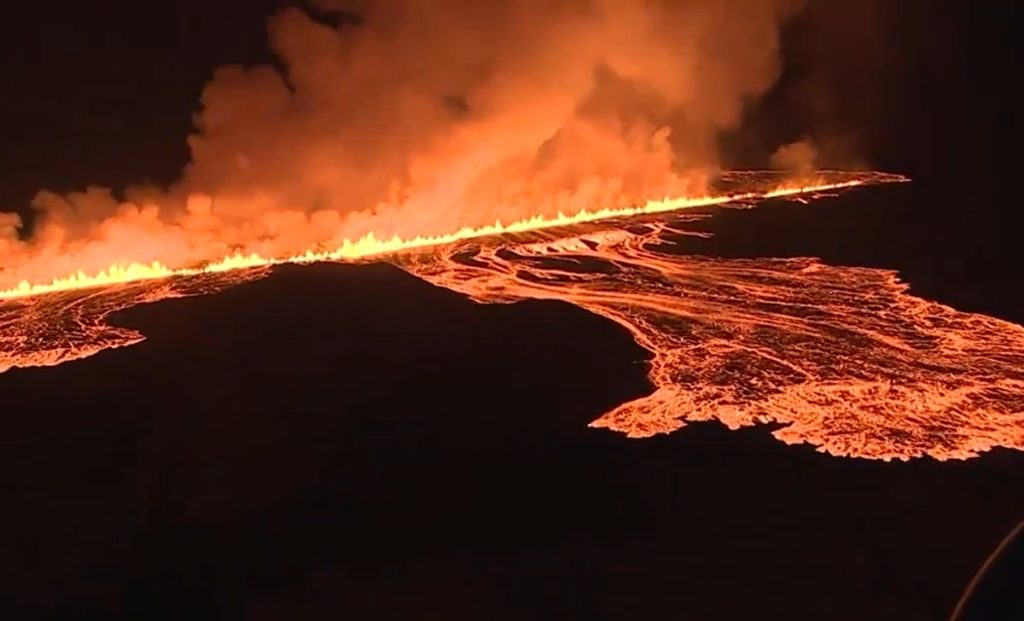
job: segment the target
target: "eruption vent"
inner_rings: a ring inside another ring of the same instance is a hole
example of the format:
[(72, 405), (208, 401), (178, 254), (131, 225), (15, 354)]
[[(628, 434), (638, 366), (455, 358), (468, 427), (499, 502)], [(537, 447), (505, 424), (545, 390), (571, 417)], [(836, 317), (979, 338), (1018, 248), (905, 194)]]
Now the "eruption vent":
[(532, 0), (377, 0), (363, 3), (319, 0), (316, 18), (296, 7), (283, 10), (269, 21), (269, 38), (278, 66), (219, 67), (203, 92), (194, 134), (187, 139), (192, 156), (179, 181), (168, 188), (132, 187), (120, 193), (99, 186), (64, 195), (43, 191), (32, 202), (38, 216), (30, 233), (15, 214), (0, 214), (0, 289), (9, 295), (163, 276), (198, 266), (239, 267), (307, 255), (357, 257), (409, 245), (412, 239), (446, 237), (467, 227), (474, 229), (538, 218), (559, 221), (585, 210), (642, 205), (653, 198), (706, 196), (719, 168), (718, 137), (739, 123), (745, 105), (766, 91), (779, 75), (778, 27), (799, 8), (791, 0), (567, 0), (549, 3)]
[[(615, 408), (592, 423), (639, 438), (677, 430), (692, 421), (717, 420), (733, 428), (760, 423), (780, 424), (774, 435), (787, 443), (809, 443), (832, 455), (898, 460), (927, 455), (939, 459), (963, 459), (998, 446), (1024, 448), (1024, 328), (991, 318), (964, 313), (908, 295), (894, 273), (882, 270), (828, 266), (811, 259), (728, 260), (676, 255), (671, 250), (673, 240), (687, 233), (685, 223), (704, 216), (680, 212), (570, 224), (521, 234), (470, 239), (383, 257), (431, 282), (463, 293), (482, 303), (507, 303), (525, 299), (550, 299), (570, 302), (625, 326), (653, 355), (649, 376), (655, 389), (651, 395)], [(110, 312), (163, 298), (208, 293), (267, 274), (265, 267), (176, 277), (87, 291), (73, 291), (0, 302), (0, 368), (57, 364), (141, 341), (141, 335), (104, 322)], [(899, 179), (882, 175), (860, 176), (859, 184)], [(763, 198), (779, 191), (737, 191), (737, 195)], [(732, 175), (749, 186), (754, 175)], [(804, 200), (820, 193), (808, 190), (795, 196)]]

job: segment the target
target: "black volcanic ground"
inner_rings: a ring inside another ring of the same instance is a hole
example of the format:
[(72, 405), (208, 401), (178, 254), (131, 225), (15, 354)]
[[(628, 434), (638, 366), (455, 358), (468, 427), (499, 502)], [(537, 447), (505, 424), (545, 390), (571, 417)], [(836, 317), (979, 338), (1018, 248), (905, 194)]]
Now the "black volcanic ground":
[[(998, 450), (968, 462), (885, 463), (833, 458), (781, 443), (759, 428), (731, 432), (716, 424), (694, 425), (669, 436), (640, 441), (585, 427), (603, 411), (646, 390), (644, 352), (617, 326), (565, 304), (536, 302), (482, 307), (385, 265), (284, 267), (268, 278), (212, 296), (168, 301), (119, 313), (113, 321), (146, 333), (145, 343), (50, 369), (16, 369), (2, 375), (4, 511), (14, 524), (2, 530), (3, 577), (16, 618), (89, 619), (747, 619), (945, 619), (981, 561), (1024, 514), (1024, 454)], [(885, 254), (913, 244), (869, 247), (889, 227), (901, 227), (894, 206), (914, 196), (900, 188), (808, 206), (784, 205), (724, 214), (711, 225), (721, 234), (712, 241), (693, 241), (695, 250), (726, 254), (816, 254), (896, 260)], [(961, 287), (948, 303), (978, 298), (1011, 320), (1015, 305)], [(869, 222), (884, 219), (870, 230), (851, 231), (851, 222)], [(921, 272), (922, 283), (951, 282)]]

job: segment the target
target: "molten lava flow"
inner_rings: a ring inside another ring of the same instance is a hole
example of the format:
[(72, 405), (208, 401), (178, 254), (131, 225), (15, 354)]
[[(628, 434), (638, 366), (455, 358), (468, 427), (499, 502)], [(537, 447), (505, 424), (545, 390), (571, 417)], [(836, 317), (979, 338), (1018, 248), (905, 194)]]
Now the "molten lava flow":
[(135, 282), (109, 287), (57, 292), (42, 296), (12, 300), (0, 304), (0, 373), (16, 367), (52, 366), (88, 357), (105, 350), (129, 346), (144, 340), (145, 336), (136, 331), (111, 325), (106, 320), (111, 313), (142, 304), (168, 299), (217, 293), (225, 288), (265, 276), (267, 269), (214, 273)]
[[(651, 201), (642, 206), (613, 209), (585, 210), (569, 215), (559, 214), (554, 217), (533, 217), (506, 224), (499, 223), (477, 228), (463, 228), (452, 233), (434, 236), (420, 236), (409, 239), (395, 237), (384, 240), (378, 239), (371, 233), (354, 241), (345, 238), (332, 251), (311, 251), (288, 257), (263, 257), (257, 254), (235, 254), (201, 267), (171, 268), (159, 262), (115, 264), (96, 274), (75, 273), (46, 283), (21, 282), (16, 286), (0, 291), (0, 300), (40, 295), (63, 291), (100, 287), (108, 285), (166, 278), (172, 276), (192, 276), (289, 263), (304, 263), (363, 259), (408, 250), (448, 244), (475, 238), (545, 229), (638, 215), (670, 212), (688, 208), (712, 206), (786, 196), (800, 195), (873, 183), (906, 181), (902, 176), (873, 172), (851, 173), (833, 171), (821, 173), (812, 181), (782, 183), (768, 189), (746, 189), (701, 197), (683, 197)], [(738, 172), (724, 175), (726, 181), (749, 183), (751, 178), (764, 181), (749, 173)]]
[(768, 259), (736, 260), (674, 255), (665, 252), (680, 231), (663, 222), (653, 222), (642, 230), (614, 228), (572, 237), (529, 243), (504, 243), (474, 248), (448, 247), (438, 254), (408, 257), (402, 266), (432, 283), (464, 293), (481, 303), (506, 303), (529, 298), (566, 301), (613, 320), (629, 330), (638, 343), (653, 353), (649, 376), (655, 388), (651, 395), (619, 406), (592, 423), (637, 438), (675, 431), (690, 421), (718, 420), (733, 429), (758, 423), (783, 424), (773, 435), (787, 443), (808, 443), (832, 455), (884, 459), (904, 459), (926, 455), (939, 459), (968, 458), (999, 445), (1024, 450), (1024, 328), (992, 318), (965, 313), (911, 296), (893, 271), (829, 266), (812, 259)]
[[(831, 180), (815, 188), (749, 189), (765, 179), (741, 174), (732, 179), (748, 189), (709, 198), (654, 202), (637, 209), (592, 212), (461, 231), (443, 237), (344, 243), (336, 251), (277, 260), (238, 256), (204, 268), (173, 270), (154, 265), (152, 273), (113, 270), (96, 279), (81, 278), (28, 291), (53, 293), (0, 302), (0, 372), (13, 367), (53, 365), (139, 342), (144, 336), (104, 322), (112, 311), (165, 298), (208, 293), (270, 273), (265, 266), (277, 263), (359, 258), (394, 252), (389, 260), (430, 282), (462, 293), (482, 303), (506, 303), (528, 298), (567, 301), (621, 324), (652, 354), (649, 376), (655, 390), (648, 396), (619, 406), (591, 424), (639, 437), (671, 432), (691, 421), (719, 420), (731, 428), (762, 423), (781, 425), (773, 434), (787, 443), (808, 443), (832, 455), (898, 460), (927, 455), (939, 459), (965, 459), (997, 446), (1024, 449), (1024, 327), (911, 297), (892, 271), (828, 266), (811, 259), (716, 259), (672, 254), (673, 243), (701, 213), (625, 219), (727, 201), (755, 203), (761, 198), (790, 195), (807, 201), (826, 189), (902, 179), (873, 173)], [(104, 282), (132, 282), (84, 291), (74, 288), (97, 285)], [(396, 252), (435, 245), (429, 252)]]

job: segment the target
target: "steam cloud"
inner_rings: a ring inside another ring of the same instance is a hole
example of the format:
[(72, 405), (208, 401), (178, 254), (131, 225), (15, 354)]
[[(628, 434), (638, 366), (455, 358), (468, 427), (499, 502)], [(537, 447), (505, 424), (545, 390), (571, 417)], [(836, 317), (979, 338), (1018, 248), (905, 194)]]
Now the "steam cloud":
[(807, 138), (781, 146), (775, 152), (770, 159), (771, 166), (776, 169), (801, 173), (805, 173), (814, 169), (817, 158), (817, 150), (811, 140)]
[(360, 23), (324, 24), (297, 7), (284, 10), (269, 20), (270, 45), (285, 68), (224, 66), (218, 69), (204, 91), (195, 131), (188, 139), (192, 157), (179, 182), (168, 188), (128, 187), (121, 196), (98, 187), (67, 195), (41, 191), (32, 203), (40, 214), (31, 237), (23, 238), (16, 214), (0, 214), (0, 289), (24, 280), (41, 282), (79, 270), (96, 272), (118, 262), (161, 262), (173, 268), (219, 258), (236, 251), (278, 257), (373, 232), (378, 236), (433, 234), (541, 213), (574, 212), (584, 207), (626, 205), (655, 197), (700, 192), (718, 167), (717, 136), (738, 124), (746, 104), (770, 88), (779, 73), (779, 27), (800, 7), (788, 0), (565, 0), (561, 1), (393, 0), (364, 3), (319, 0), (319, 11), (356, 11)]

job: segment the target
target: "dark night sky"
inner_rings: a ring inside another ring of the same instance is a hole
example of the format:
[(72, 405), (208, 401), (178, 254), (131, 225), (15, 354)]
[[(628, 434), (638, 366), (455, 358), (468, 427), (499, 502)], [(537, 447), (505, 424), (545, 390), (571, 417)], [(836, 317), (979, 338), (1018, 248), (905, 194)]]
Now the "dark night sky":
[[(94, 2), (26, 4), (4, 21), (0, 41), (0, 78), (5, 86), (0, 108), (0, 205), (21, 211), (38, 188), (74, 189), (94, 182), (119, 187), (142, 180), (173, 181), (187, 157), (185, 142), (202, 87), (218, 64), (270, 61), (265, 42), (265, 21), (285, 0), (141, 3), (124, 0)], [(910, 2), (816, 2), (786, 33), (787, 75), (736, 139), (740, 158), (756, 163), (777, 141), (808, 130), (818, 138), (841, 137), (856, 152), (877, 166), (925, 175), (940, 170), (947, 172), (982, 159), (1007, 160), (999, 155), (1016, 123), (1011, 96), (1001, 96), (1011, 81), (1017, 55), (1011, 50), (1013, 2)]]
[(146, 3), (111, 0), (106, 1), (27, 5), (21, 18), (3, 20), (2, 78), (5, 93), (0, 107), (2, 122), (0, 194), (4, 207), (22, 209), (38, 188), (77, 189), (93, 182), (118, 187), (148, 179), (165, 183), (174, 180), (187, 158), (185, 139), (191, 128), (191, 115), (197, 108), (201, 90), (218, 64), (253, 62), (267, 61), (265, 20), (282, 2), (263, 0), (211, 3), (191, 1)]

